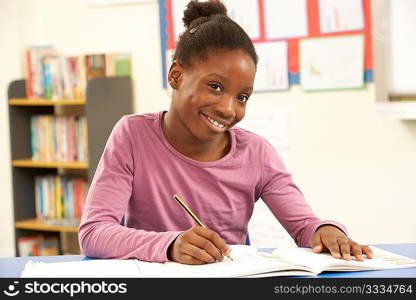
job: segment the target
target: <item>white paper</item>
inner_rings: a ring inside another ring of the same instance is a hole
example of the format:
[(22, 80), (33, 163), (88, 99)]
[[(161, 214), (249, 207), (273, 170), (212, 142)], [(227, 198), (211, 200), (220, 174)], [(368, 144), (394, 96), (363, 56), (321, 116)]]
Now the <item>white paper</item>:
[[(416, 69), (416, 61), (415, 57), (416, 49), (416, 18), (415, 19), (416, 4), (416, 0), (401, 0), (399, 1), (389, 1), (390, 11), (390, 19), (385, 18), (380, 20), (384, 26), (373, 33), (373, 37), (383, 44), (387, 52), (385, 58), (387, 61), (387, 67), (385, 71), (387, 74), (387, 79), (389, 86), (389, 91), (391, 95), (416, 95), (416, 86), (414, 73)], [(390, 20), (390, 25), (387, 24)]]
[(268, 253), (263, 254), (253, 247), (241, 245), (233, 246), (231, 255), (233, 260), (232, 261), (226, 258), (221, 262), (211, 264), (199, 265), (188, 265), (169, 262), (164, 264), (169, 270), (170, 268), (169, 274), (175, 274), (175, 277), (237, 277), (242, 277), (258, 273), (269, 272), (273, 270), (285, 269), (287, 266), (287, 262), (271, 257)]
[(267, 42), (263, 43), (256, 43), (255, 46), (256, 51), (259, 58), (254, 85), (254, 92), (262, 92), (269, 91), (286, 90), (289, 88), (288, 75), (288, 65), (287, 42)]
[(307, 10), (307, 5), (306, 0), (264, 0), (265, 22), (266, 39), (282, 38), (304, 37), (308, 35)]
[(320, 29), (321, 33), (328, 33), (348, 31), (359, 30), (364, 29), (364, 18), (363, 5), (362, 0), (319, 0), (319, 7)]
[[(282, 276), (288, 274), (295, 275), (308, 274), (301, 271), (292, 272), (295, 270), (310, 270), (315, 269), (315, 273), (322, 271), (331, 265), (339, 265), (338, 269), (347, 270), (370, 270), (416, 267), (416, 260), (373, 247), (371, 247), (375, 255), (375, 259), (367, 259), (363, 262), (336, 259), (327, 254), (316, 254), (309, 249), (293, 247), (277, 248), (272, 254), (259, 252), (253, 247), (241, 245), (231, 245), (233, 262), (227, 258), (220, 262), (202, 265), (188, 265), (171, 262), (163, 263), (153, 263), (134, 260), (115, 260), (101, 259), (85, 261), (50, 263), (28, 261), (20, 277), (43, 278), (81, 278), (85, 277), (108, 278), (133, 277), (239, 277), (252, 276), (259, 277), (275, 275)], [(270, 274), (263, 274), (266, 272), (274, 272)]]
[(302, 88), (306, 90), (345, 89), (343, 88), (359, 88), (363, 86), (364, 75), (364, 39), (363, 35), (350, 35), (346, 36), (306, 39), (300, 41), (300, 79)]
[[(229, 245), (232, 250), (231, 254), (233, 261), (226, 258), (221, 262), (198, 266), (181, 264), (173, 262), (161, 263), (154, 263), (136, 260), (136, 259), (123, 260), (113, 259), (102, 259), (68, 262), (47, 263), (41, 262), (28, 261), (25, 266), (20, 277), (45, 278), (71, 278), (84, 277), (107, 278), (111, 277), (115, 278), (126, 277), (233, 277), (251, 273), (260, 268), (270, 268), (271, 259), (263, 256), (257, 252), (257, 248), (252, 246), (240, 245)], [(276, 265), (282, 265), (280, 262)]]
[(250, 38), (254, 40), (260, 37), (259, 23), (260, 25), (259, 16), (258, 0), (243, 0), (245, 1), (237, 0), (223, 0), (222, 2), (226, 7), (228, 16), (243, 28)]
[(283, 260), (291, 261), (301, 265), (306, 265), (314, 269), (317, 274), (325, 270), (342, 271), (375, 270), (390, 269), (412, 267), (416, 267), (416, 260), (414, 259), (403, 256), (372, 246), (370, 247), (373, 252), (374, 258), (368, 259), (364, 254), (364, 261), (361, 262), (356, 260), (353, 255), (350, 261), (335, 258), (329, 253), (322, 253), (318, 254), (313, 252), (311, 248), (301, 248), (297, 247), (293, 248), (277, 248), (273, 251), (273, 255), (280, 257)]
[(70, 278), (83, 277), (138, 277), (141, 275), (138, 271), (137, 266), (134, 260), (99, 259), (95, 260), (90, 260), (70, 262), (61, 262), (51, 263), (28, 261), (25, 266), (24, 270), (22, 272), (21, 277), (48, 277), (53, 278), (66, 277)]

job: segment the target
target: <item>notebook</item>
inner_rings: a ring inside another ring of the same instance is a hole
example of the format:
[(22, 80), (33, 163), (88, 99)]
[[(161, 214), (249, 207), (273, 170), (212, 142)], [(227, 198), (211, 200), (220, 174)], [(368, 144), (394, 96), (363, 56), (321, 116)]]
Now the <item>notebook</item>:
[(107, 259), (101, 259), (71, 262), (48, 263), (28, 261), (20, 277), (112, 277), (146, 277), (150, 278), (167, 277), (257, 277), (282, 276), (311, 276), (319, 274), (325, 271), (354, 271), (377, 270), (416, 267), (416, 260), (389, 252), (373, 246), (374, 259), (366, 259), (362, 262), (354, 260), (349, 261), (333, 258), (330, 254), (324, 253), (317, 254), (308, 248), (291, 247), (275, 249), (272, 253), (260, 252), (254, 246), (236, 245), (231, 245), (233, 262), (226, 257), (222, 262), (202, 265), (187, 265), (174, 262), (158, 263), (145, 262), (134, 259), (125, 260)]

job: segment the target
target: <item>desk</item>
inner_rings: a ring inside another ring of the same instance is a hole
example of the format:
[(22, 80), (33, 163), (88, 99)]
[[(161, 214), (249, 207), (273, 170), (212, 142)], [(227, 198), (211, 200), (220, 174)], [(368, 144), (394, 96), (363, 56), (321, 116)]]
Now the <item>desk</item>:
[[(26, 257), (6, 258), (0, 258), (0, 277), (19, 277), (25, 265), (28, 260), (46, 262), (56, 262), (75, 261), (90, 260), (91, 258), (80, 255), (65, 255), (61, 256)], [(405, 269), (388, 270), (374, 271), (348, 272), (332, 272), (324, 273), (317, 276), (328, 278), (333, 277), (356, 278), (368, 278), (391, 277), (399, 278), (402, 277), (416, 278), (416, 268), (409, 268)], [(381, 244), (373, 245), (379, 248), (390, 251), (394, 253), (416, 259), (416, 243), (411, 244)], [(264, 251), (268, 249), (260, 249)], [(268, 250), (271, 251), (270, 247)]]

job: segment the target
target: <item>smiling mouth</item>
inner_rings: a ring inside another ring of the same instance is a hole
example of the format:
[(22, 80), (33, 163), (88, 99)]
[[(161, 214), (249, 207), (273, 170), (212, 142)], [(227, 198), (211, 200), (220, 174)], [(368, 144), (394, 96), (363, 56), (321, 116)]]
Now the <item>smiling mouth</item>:
[(225, 130), (231, 123), (222, 121), (222, 122), (211, 117), (201, 112), (200, 114), (203, 116), (207, 123), (209, 123), (213, 129), (216, 129), (217, 131), (221, 131), (221, 132)]
[(203, 113), (201, 113), (213, 126), (219, 129), (224, 129), (228, 124), (221, 123), (220, 121), (216, 120), (213, 118)]

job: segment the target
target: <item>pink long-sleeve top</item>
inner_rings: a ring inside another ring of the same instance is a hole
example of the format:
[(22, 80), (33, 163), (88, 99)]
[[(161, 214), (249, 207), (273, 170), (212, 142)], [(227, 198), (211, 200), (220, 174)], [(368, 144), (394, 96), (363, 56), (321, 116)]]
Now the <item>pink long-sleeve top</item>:
[[(177, 193), (182, 199), (207, 227), (217, 232), (229, 244), (244, 244), (247, 233), (247, 227), (255, 202), (261, 198), (299, 246), (309, 246), (309, 240), (317, 228), (324, 224), (333, 224), (348, 233), (342, 224), (332, 221), (323, 221), (316, 217), (299, 189), (293, 182), (277, 152), (265, 139), (246, 130), (236, 127), (229, 130), (231, 141), (231, 149), (223, 158), (212, 162), (201, 162), (193, 160), (179, 153), (165, 138), (161, 126), (163, 112), (124, 116), (115, 126), (108, 140), (92, 181), (88, 194), (79, 229), (79, 241), (83, 253), (90, 257), (123, 259), (134, 258), (147, 261), (160, 262), (167, 262), (167, 249), (173, 240), (182, 232), (196, 225), (192, 218), (179, 206), (172, 196)], [(124, 215), (126, 219), (125, 227), (119, 224)]]

